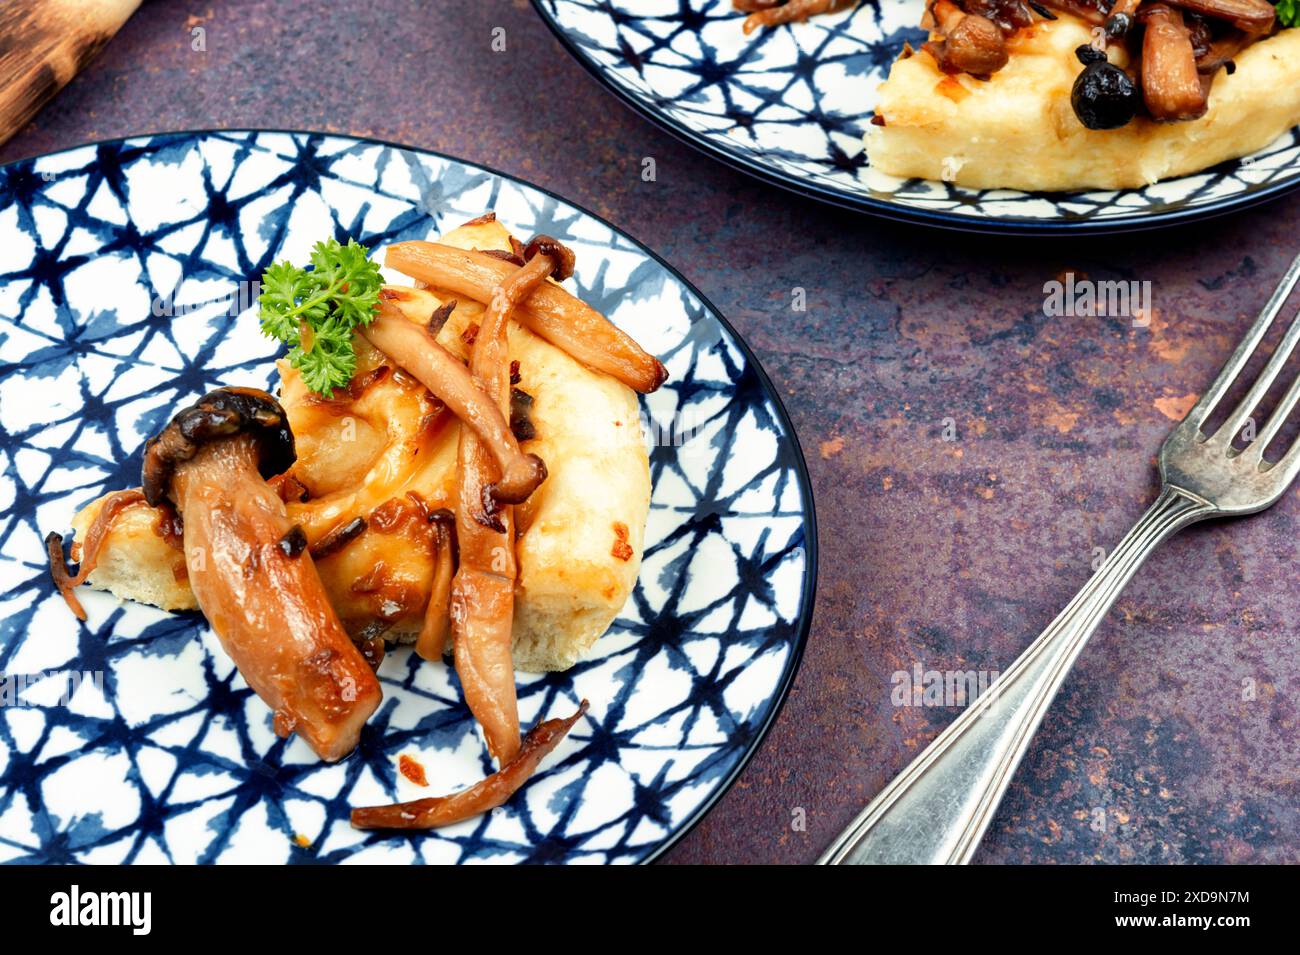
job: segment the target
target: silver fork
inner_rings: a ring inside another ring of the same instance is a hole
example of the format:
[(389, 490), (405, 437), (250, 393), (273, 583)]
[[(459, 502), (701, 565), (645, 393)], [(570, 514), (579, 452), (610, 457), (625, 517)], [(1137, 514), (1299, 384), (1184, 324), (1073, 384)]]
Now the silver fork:
[(1155, 548), (1183, 528), (1207, 518), (1245, 515), (1262, 511), (1280, 499), (1300, 471), (1300, 440), (1272, 465), (1263, 455), (1300, 400), (1300, 379), (1293, 383), (1254, 440), (1239, 451), (1233, 442), (1278, 377), (1300, 338), (1300, 316), (1295, 319), (1265, 368), (1227, 420), (1209, 436), (1202, 429), (1267, 334), (1300, 277), (1300, 256), (1296, 257), (1258, 319), (1207, 392), (1166, 440), (1159, 455), (1162, 493), (1071, 603), (998, 679), (881, 792), (821, 856), (819, 864), (927, 863), (964, 864), (971, 858), (1039, 724), (1081, 650), (1121, 592)]

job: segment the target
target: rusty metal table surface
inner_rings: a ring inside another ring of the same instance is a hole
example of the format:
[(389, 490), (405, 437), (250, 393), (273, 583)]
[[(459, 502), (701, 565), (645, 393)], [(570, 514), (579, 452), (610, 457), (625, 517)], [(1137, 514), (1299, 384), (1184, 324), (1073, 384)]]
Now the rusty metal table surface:
[[(516, 174), (590, 208), (658, 251), (716, 304), (755, 349), (789, 410), (808, 459), (819, 518), (820, 576), (811, 636), (794, 689), (771, 733), (732, 791), (665, 857), (672, 862), (808, 862), (959, 710), (894, 704), (899, 671), (995, 671), (1009, 663), (1088, 578), (1097, 549), (1112, 546), (1156, 491), (1153, 457), (1169, 428), (1216, 370), (1300, 244), (1300, 196), (1176, 231), (1074, 240), (991, 239), (921, 230), (834, 210), (763, 185), (713, 162), (631, 114), (566, 55), (525, 1), (478, 3), (376, 0), (360, 6), (258, 0), (148, 1), (90, 67), (0, 152), (2, 162), (98, 139), (177, 129), (251, 126), (329, 130), (432, 148)], [(1300, 496), (1294, 491), (1272, 511), (1244, 521), (1195, 527), (1159, 553), (1115, 607), (1057, 699), (976, 858), (980, 862), (1300, 862), (1300, 610), (1296, 535)], [(1048, 316), (1043, 285), (1069, 270), (1096, 280), (1151, 282), (1150, 320)], [(654, 157), (658, 181), (642, 181), (643, 158)], [(491, 51), (495, 27), (505, 28), (506, 52)], [(791, 310), (793, 289), (805, 289), (806, 311)]]

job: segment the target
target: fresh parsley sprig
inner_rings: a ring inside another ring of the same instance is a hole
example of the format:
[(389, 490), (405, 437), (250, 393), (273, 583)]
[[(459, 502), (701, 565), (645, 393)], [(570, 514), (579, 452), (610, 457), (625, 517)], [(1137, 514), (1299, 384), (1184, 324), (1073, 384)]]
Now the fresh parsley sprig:
[(378, 265), (369, 259), (367, 249), (351, 239), (345, 246), (331, 239), (317, 243), (311, 254), (311, 269), (300, 268), (286, 261), (273, 264), (262, 276), (259, 302), (262, 333), (290, 345), (288, 356), (291, 366), (299, 370), (308, 388), (331, 399), (334, 389), (346, 387), (355, 372), (356, 360), (351, 337), (356, 326), (369, 324), (375, 316), (382, 279)]
[(1283, 26), (1294, 27), (1300, 24), (1300, 0), (1275, 0), (1275, 9), (1278, 22)]

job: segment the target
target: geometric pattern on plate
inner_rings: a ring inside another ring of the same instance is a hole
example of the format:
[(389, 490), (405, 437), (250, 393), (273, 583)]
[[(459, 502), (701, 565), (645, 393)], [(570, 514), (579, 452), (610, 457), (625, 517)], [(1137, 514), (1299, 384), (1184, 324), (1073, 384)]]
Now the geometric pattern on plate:
[(862, 137), (876, 104), (876, 93), (906, 40), (918, 48), (927, 36), (919, 27), (923, 0), (869, 0), (842, 11), (745, 35), (731, 0), (533, 0), (534, 5), (557, 35), (591, 72), (636, 110), (718, 158), (801, 193), (890, 216), (980, 230), (1059, 231), (1131, 227), (1219, 213), (1300, 186), (1300, 133), (1293, 129), (1253, 156), (1139, 189), (1052, 194), (969, 189), (930, 180), (894, 178), (869, 167)]
[[(600, 219), (530, 185), (448, 157), (350, 137), (276, 132), (167, 134), (87, 146), (0, 168), (0, 567), (0, 862), (637, 862), (654, 856), (685, 831), (728, 786), (757, 745), (789, 686), (807, 633), (815, 563), (815, 531), (804, 463), (780, 403), (752, 355), (707, 303), (662, 261)], [(386, 697), (350, 759), (327, 766), (299, 738), (277, 739), (268, 708), (252, 694), (199, 614), (170, 614), (82, 588), (89, 621), (79, 625), (51, 585), (42, 546), (44, 532), (67, 531), (74, 511), (106, 491), (139, 484), (142, 441), (192, 398), (218, 385), (270, 386), (277, 345), (261, 335), (246, 281), (280, 258), (304, 262), (313, 243), (330, 234), (375, 244), (434, 236), (490, 208), (522, 237), (545, 231), (572, 246), (578, 256), (574, 290), (665, 362), (668, 384), (643, 400), (654, 487), (641, 577), (625, 609), (588, 659), (564, 673), (518, 676), (522, 722), (567, 715), (584, 696), (593, 707), (522, 791), (504, 807), (447, 829), (403, 835), (356, 831), (347, 820), (351, 807), (450, 792), (476, 781), (494, 769), (452, 671), (400, 649), (379, 670)], [(401, 753), (427, 769), (430, 788), (415, 787), (396, 771)]]

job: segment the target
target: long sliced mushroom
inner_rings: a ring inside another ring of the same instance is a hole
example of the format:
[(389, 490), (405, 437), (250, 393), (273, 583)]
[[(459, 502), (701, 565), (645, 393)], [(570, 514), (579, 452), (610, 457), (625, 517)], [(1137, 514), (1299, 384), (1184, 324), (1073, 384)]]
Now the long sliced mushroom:
[[(482, 726), (491, 753), (503, 766), (513, 758), (519, 747), (519, 727), (511, 645), (514, 595), (517, 567), (514, 549), (513, 508), (495, 505), (491, 491), (494, 478), (491, 457), (473, 432), (462, 428), (458, 452), (458, 499), (456, 521), (459, 564), (452, 586), (450, 614), (455, 664), (469, 707)], [(544, 236), (533, 239), (524, 250), (525, 266), (515, 268), (491, 295), (470, 355), (470, 373), (504, 414), (509, 408), (510, 394), (507, 344), (508, 318), (550, 275), (562, 280), (573, 273), (573, 253), (553, 239)]]
[(1180, 11), (1164, 3), (1154, 3), (1143, 7), (1141, 17), (1146, 27), (1143, 39), (1141, 75), (1144, 100), (1151, 117), (1158, 121), (1178, 121), (1198, 118), (1205, 113), (1208, 103), (1207, 89), (1198, 72), (1191, 39)]
[(1257, 36), (1268, 33), (1272, 30), (1276, 17), (1275, 7), (1264, 0), (1166, 0), (1173, 6), (1219, 20), (1225, 21), (1237, 29)]
[(382, 693), (374, 674), (341, 625), (326, 596), (300, 528), (291, 525), (283, 502), (264, 478), (286, 471), (296, 456), (284, 409), (268, 393), (244, 387), (215, 389), (176, 416), (164, 430), (145, 445), (142, 489), (145, 500), (155, 507), (170, 499), (183, 517), (183, 542), (190, 584), (202, 611), (244, 679), (275, 713), (274, 728), (282, 738), (297, 731), (324, 760), (335, 761), (355, 749), (362, 726), (379, 705)]
[(588, 711), (588, 702), (584, 699), (571, 717), (541, 722), (529, 732), (515, 755), (502, 769), (471, 787), (450, 796), (426, 798), (398, 804), (353, 809), (351, 815), (352, 826), (361, 829), (431, 829), (450, 825), (502, 806), (530, 777), (542, 760), (555, 748), (581, 716)]
[(492, 455), (501, 475), (492, 490), (497, 501), (504, 503), (522, 503), (546, 477), (546, 467), (538, 456), (522, 452), (509, 426), (507, 416), (474, 382), (471, 374), (462, 363), (438, 344), (427, 329), (407, 319), (402, 312), (407, 290), (386, 286), (381, 290), (379, 311), (375, 319), (360, 330), (365, 338), (423, 384), (481, 439)]
[(418, 655), (425, 660), (439, 660), (446, 650), (450, 631), (450, 607), (452, 588), (456, 565), (455, 518), (451, 512), (441, 508), (429, 517), (433, 525), (435, 554), (430, 598), (426, 608), (421, 630), (416, 640), (415, 649)]
[(1116, 0), (1110, 8), (1106, 16), (1105, 24), (1108, 39), (1112, 41), (1119, 41), (1129, 33), (1135, 21), (1138, 10), (1143, 0)]
[[(606, 373), (643, 394), (656, 390), (667, 378), (665, 367), (601, 314), (554, 283), (544, 282), (516, 309), (513, 317), (543, 338), (595, 371)], [(496, 289), (511, 276), (518, 266), (487, 253), (463, 250), (425, 241), (407, 241), (390, 246), (386, 253), (386, 265), (431, 287), (449, 291), (487, 305)]]
[(780, 5), (765, 0), (732, 0), (736, 9), (750, 14), (745, 20), (742, 28), (746, 36), (759, 29), (791, 22), (803, 21), (812, 16), (832, 11), (847, 4), (849, 0), (788, 0)]
[(1196, 59), (1197, 69), (1203, 75), (1215, 73), (1230, 62), (1240, 53), (1259, 38), (1239, 30), (1232, 30), (1227, 33), (1211, 41), (1207, 49)]

